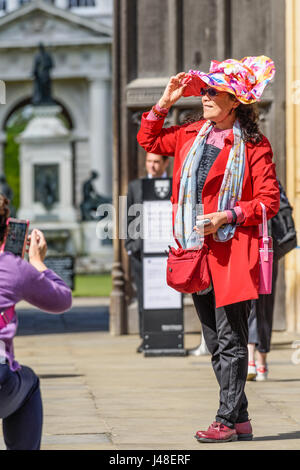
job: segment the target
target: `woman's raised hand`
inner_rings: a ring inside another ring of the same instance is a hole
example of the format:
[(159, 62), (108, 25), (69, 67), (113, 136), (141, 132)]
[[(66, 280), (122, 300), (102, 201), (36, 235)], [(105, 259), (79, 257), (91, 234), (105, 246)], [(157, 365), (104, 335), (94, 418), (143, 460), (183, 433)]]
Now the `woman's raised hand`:
[(180, 99), (187, 85), (183, 82), (184, 78), (189, 74), (182, 72), (174, 76), (171, 77), (165, 90), (161, 98), (158, 103), (161, 108), (170, 108), (174, 103)]

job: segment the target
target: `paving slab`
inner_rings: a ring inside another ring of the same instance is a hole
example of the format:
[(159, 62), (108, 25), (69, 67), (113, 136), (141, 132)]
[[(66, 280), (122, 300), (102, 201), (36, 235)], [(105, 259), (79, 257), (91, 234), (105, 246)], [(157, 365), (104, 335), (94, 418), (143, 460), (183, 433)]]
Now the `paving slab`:
[[(292, 342), (300, 337), (284, 332), (273, 332), (272, 352), (268, 355), (270, 372), (268, 382), (247, 382), (246, 391), (255, 437), (252, 442), (238, 442), (219, 445), (198, 443), (193, 436), (198, 429), (206, 429), (214, 419), (218, 403), (218, 389), (209, 356), (163, 357), (146, 357), (135, 352), (140, 339), (135, 335), (111, 336), (105, 327), (108, 323), (108, 306), (98, 307), (92, 303), (88, 305), (80, 304), (79, 310), (58, 316), (53, 316), (27, 308), (20, 309), (20, 329), (15, 341), (16, 358), (22, 363), (32, 367), (40, 377), (44, 411), (44, 426), (42, 444), (43, 450), (200, 450), (232, 449), (247, 450), (285, 450), (300, 449), (300, 366), (292, 363)], [(197, 334), (185, 335), (186, 348), (194, 347), (199, 339)], [(0, 435), (0, 449), (5, 448)]]

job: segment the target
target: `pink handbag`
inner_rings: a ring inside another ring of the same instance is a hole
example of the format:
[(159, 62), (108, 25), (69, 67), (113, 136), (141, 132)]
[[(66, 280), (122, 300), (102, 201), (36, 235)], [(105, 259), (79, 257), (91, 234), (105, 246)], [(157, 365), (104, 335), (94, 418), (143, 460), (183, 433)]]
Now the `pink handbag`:
[(272, 279), (273, 257), (273, 242), (272, 238), (268, 234), (268, 229), (266, 211), (264, 204), (260, 203), (262, 207), (263, 221), (262, 225), (260, 225), (259, 251), (259, 263), (260, 267), (259, 280), (259, 294), (271, 294), (272, 290)]
[(15, 310), (14, 306), (12, 306), (2, 311), (0, 309), (0, 330), (5, 327), (11, 322), (15, 315)]

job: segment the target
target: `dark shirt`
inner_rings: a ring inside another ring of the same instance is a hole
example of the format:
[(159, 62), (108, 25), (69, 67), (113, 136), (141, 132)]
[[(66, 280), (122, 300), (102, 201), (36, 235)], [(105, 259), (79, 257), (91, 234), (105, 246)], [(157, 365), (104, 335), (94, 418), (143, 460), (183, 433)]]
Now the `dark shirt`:
[(202, 193), (205, 182), (208, 174), (214, 162), (222, 149), (210, 144), (205, 144), (203, 154), (197, 170), (196, 176), (197, 182), (197, 204), (202, 204)]

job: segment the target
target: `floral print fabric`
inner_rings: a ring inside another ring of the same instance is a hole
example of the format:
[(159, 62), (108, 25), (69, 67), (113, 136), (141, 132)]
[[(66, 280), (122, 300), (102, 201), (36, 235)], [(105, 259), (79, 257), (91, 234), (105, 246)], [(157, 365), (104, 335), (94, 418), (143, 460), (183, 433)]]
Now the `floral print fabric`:
[(188, 77), (183, 80), (188, 84), (183, 95), (184, 96), (199, 96), (202, 88), (208, 85), (217, 89), (217, 90), (232, 93), (241, 102), (245, 104), (250, 104), (260, 100), (263, 92), (267, 84), (274, 78), (275, 72), (275, 66), (273, 61), (269, 58), (265, 56), (260, 56), (256, 57), (245, 57), (240, 61), (233, 59), (228, 59), (222, 62), (214, 61), (211, 62), (209, 73), (193, 70), (189, 70)]

